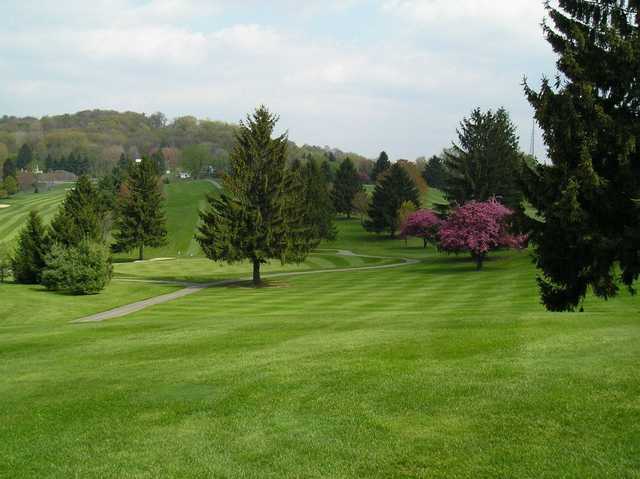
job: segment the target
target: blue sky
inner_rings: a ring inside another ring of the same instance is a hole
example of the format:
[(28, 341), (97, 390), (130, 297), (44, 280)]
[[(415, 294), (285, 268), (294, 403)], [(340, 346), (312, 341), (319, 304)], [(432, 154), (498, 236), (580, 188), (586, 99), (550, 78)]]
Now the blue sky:
[[(543, 75), (555, 75), (554, 56), (542, 36), (540, 25), (545, 13), (539, 0), (281, 0), (262, 1), (258, 0), (83, 0), (5, 0), (0, 8), (2, 23), (0, 32), (0, 114), (41, 116), (97, 108), (151, 112), (161, 111), (170, 117), (186, 115), (236, 122), (261, 102), (281, 115), (281, 125), (295, 142), (339, 147), (373, 157), (384, 148), (393, 159), (429, 156), (452, 144), (459, 121), (475, 107), (508, 109), (519, 129), (523, 149), (529, 149), (533, 113), (523, 95), (521, 83), (524, 75), (536, 86)], [(538, 131), (537, 153), (544, 152)]]

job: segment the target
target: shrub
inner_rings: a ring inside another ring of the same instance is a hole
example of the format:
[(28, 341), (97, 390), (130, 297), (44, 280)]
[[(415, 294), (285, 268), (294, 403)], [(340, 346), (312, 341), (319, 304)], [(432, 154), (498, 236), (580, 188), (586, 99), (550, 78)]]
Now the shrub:
[(8, 176), (4, 179), (3, 183), (2, 188), (9, 196), (16, 194), (18, 191), (18, 184), (16, 180), (13, 176)]
[(111, 258), (108, 249), (104, 245), (83, 240), (76, 246), (66, 247), (57, 243), (46, 258), (46, 267), (42, 275), (42, 283), (48, 290), (67, 292), (73, 294), (95, 294), (104, 289), (111, 279), (112, 271)]

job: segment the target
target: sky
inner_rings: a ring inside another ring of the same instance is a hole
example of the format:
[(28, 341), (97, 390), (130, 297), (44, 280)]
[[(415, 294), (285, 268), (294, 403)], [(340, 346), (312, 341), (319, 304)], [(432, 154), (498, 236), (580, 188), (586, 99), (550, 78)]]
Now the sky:
[[(555, 77), (555, 56), (544, 39), (540, 25), (545, 15), (542, 0), (154, 0), (1, 0), (0, 19), (0, 115), (43, 116), (97, 108), (153, 113), (160, 110), (170, 118), (187, 115), (236, 123), (261, 103), (280, 115), (280, 125), (297, 144), (327, 145), (373, 157), (385, 149), (393, 159), (429, 156), (452, 144), (460, 121), (475, 108), (507, 108), (517, 126), (523, 150), (529, 152), (534, 115), (524, 96), (522, 85), (524, 76), (535, 87), (543, 76)], [(545, 157), (539, 129), (536, 133), (536, 154)]]

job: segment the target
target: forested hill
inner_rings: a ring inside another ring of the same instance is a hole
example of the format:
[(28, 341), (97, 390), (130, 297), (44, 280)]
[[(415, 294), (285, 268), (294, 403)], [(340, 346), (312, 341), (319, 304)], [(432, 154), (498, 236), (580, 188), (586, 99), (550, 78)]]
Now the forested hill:
[[(26, 144), (32, 150), (34, 160), (43, 166), (47, 158), (58, 159), (67, 157), (71, 154), (88, 158), (91, 174), (100, 175), (109, 171), (123, 153), (132, 158), (148, 155), (161, 149), (169, 166), (178, 166), (185, 150), (197, 146), (199, 150), (210, 156), (212, 164), (223, 165), (232, 147), (236, 125), (217, 121), (198, 119), (191, 116), (183, 116), (170, 121), (161, 112), (149, 115), (133, 112), (121, 112), (105, 110), (92, 110), (75, 113), (38, 118), (5, 116), (0, 119), (0, 164), (8, 157), (17, 157), (21, 147)], [(365, 158), (359, 155), (325, 147), (300, 145), (290, 142), (289, 159), (312, 157), (339, 161), (348, 155), (357, 163), (368, 164)]]

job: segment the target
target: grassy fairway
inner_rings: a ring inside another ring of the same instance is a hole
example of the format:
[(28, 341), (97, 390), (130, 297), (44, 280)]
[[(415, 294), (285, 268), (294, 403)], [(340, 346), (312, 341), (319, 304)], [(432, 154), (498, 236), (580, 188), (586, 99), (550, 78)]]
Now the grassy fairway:
[(9, 207), (0, 209), (0, 241), (14, 242), (21, 228), (26, 221), (30, 210), (35, 209), (42, 215), (45, 222), (49, 222), (54, 215), (59, 205), (64, 198), (66, 192), (65, 189), (73, 186), (70, 184), (63, 186), (58, 186), (45, 193), (33, 194), (20, 193), (8, 199), (1, 199), (0, 203), (10, 205)]
[[(640, 309), (638, 300), (625, 294), (610, 303), (589, 299), (582, 314), (547, 314), (538, 303), (533, 266), (525, 253), (497, 253), (479, 274), (467, 259), (437, 255), (412, 243), (392, 242), (363, 233), (357, 221), (339, 221), (340, 239), (332, 246), (376, 255), (420, 257), (424, 262), (396, 269), (281, 278), (272, 288), (218, 287), (123, 318), (97, 324), (69, 325), (65, 317), (105, 310), (108, 302), (125, 302), (165, 286), (115, 282), (106, 295), (80, 299), (51, 295), (12, 285), (0, 287), (0, 296), (11, 305), (0, 322), (0, 477), (327, 477), (336, 478), (359, 477), (640, 477)], [(235, 275), (239, 271), (216, 268), (204, 273), (209, 263), (197, 259), (162, 263), (133, 263), (118, 265), (118, 274), (143, 278)], [(331, 262), (324, 252), (318, 258)]]

